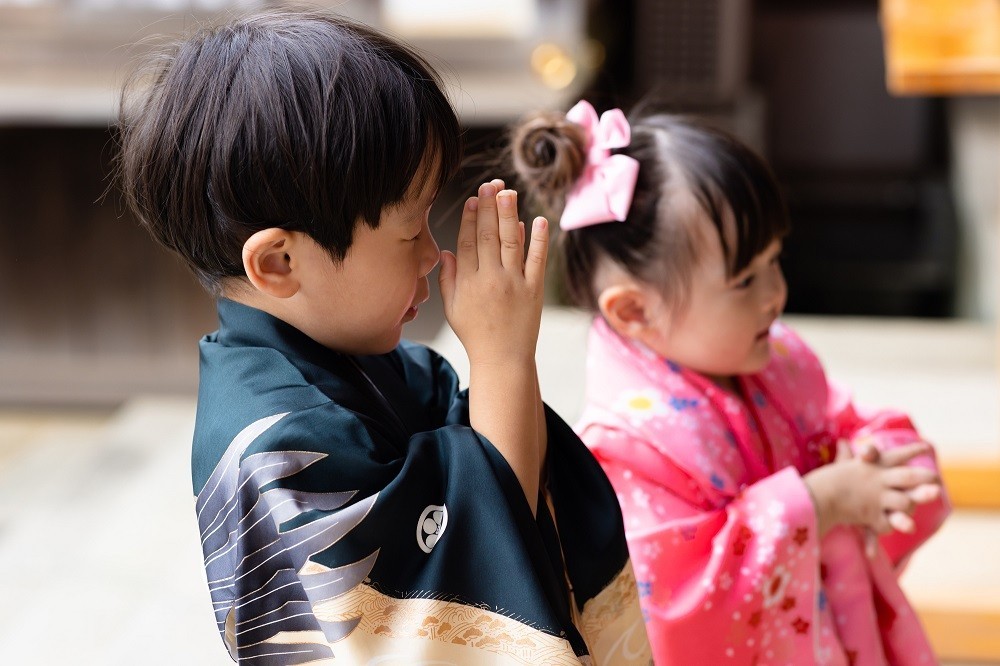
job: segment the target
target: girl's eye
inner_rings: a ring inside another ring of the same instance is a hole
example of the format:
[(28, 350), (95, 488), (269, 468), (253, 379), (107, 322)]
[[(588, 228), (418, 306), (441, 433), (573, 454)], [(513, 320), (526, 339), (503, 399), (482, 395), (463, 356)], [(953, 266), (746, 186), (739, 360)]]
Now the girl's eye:
[(736, 283), (735, 282), (734, 288), (739, 289), (746, 289), (750, 287), (754, 280), (754, 275), (751, 274), (743, 279)]

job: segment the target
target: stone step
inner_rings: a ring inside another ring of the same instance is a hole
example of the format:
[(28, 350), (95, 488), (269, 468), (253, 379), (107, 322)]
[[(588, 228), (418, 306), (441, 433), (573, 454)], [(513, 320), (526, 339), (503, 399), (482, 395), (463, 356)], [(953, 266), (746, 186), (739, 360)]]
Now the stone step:
[(21, 434), (23, 445), (8, 455), (0, 469), (0, 627), (0, 663), (49, 664), (59, 663), (125, 665), (137, 664), (215, 666), (231, 663), (214, 628), (209, 597), (204, 580), (190, 479), (190, 444), (194, 413), (193, 398), (134, 400), (109, 419), (103, 428), (37, 427)]
[(1000, 549), (1000, 511), (957, 510), (944, 525), (911, 559), (901, 579), (904, 590), (920, 615), (937, 653), (942, 660), (964, 660), (1000, 663), (1000, 560), (996, 557)]
[[(193, 514), (189, 461), (194, 398), (136, 398), (111, 417), (33, 418), (6, 427), (0, 413), (0, 532), (0, 663), (63, 663), (131, 666), (139, 653), (143, 664), (222, 666), (230, 662), (213, 625)], [(1000, 565), (995, 555), (1000, 549), (1000, 512), (959, 510), (911, 560), (902, 583), (916, 606), (945, 665), (956, 666), (963, 662), (1000, 663)], [(52, 640), (52, 617), (60, 618), (59, 640)]]

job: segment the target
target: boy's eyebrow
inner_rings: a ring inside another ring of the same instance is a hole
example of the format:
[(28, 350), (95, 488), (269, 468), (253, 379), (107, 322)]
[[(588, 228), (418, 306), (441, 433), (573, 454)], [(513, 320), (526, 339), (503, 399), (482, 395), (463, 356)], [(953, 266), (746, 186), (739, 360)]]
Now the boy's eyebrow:
[(430, 207), (436, 200), (440, 196), (442, 188), (434, 187), (423, 193), (422, 196), (418, 199), (418, 203), (424, 208)]

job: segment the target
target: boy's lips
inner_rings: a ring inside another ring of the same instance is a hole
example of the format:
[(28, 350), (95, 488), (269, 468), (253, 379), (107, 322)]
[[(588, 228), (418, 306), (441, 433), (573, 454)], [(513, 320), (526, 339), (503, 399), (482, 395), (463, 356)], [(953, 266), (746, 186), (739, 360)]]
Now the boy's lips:
[(420, 305), (429, 300), (429, 294), (416, 300), (414, 304), (410, 306), (403, 316), (402, 321), (404, 323), (410, 322), (417, 317)]

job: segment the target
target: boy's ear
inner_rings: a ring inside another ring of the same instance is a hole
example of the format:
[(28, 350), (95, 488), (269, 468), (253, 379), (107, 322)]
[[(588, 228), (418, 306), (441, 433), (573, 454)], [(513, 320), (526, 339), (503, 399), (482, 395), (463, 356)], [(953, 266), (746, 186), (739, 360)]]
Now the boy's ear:
[(605, 288), (598, 297), (598, 306), (604, 318), (615, 331), (621, 335), (633, 339), (642, 339), (644, 333), (650, 326), (649, 295), (636, 284), (619, 284)]
[(244, 269), (250, 283), (260, 292), (278, 298), (289, 298), (299, 291), (300, 283), (293, 269), (293, 258), (296, 240), (294, 233), (278, 228), (269, 228), (254, 233), (244, 244), (242, 254)]

